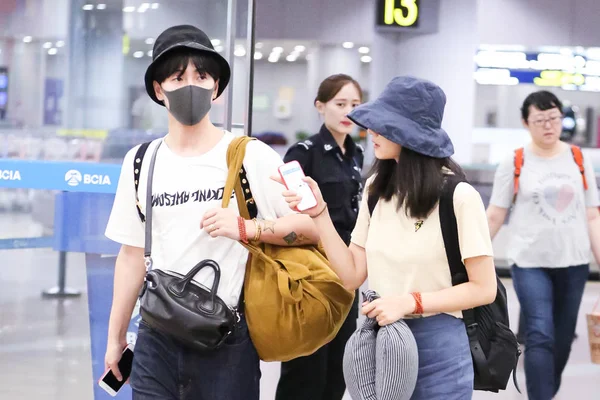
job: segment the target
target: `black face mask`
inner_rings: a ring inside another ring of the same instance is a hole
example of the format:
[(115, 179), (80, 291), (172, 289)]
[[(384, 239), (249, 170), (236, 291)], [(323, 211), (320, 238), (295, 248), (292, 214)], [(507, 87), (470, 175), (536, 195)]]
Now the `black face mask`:
[(169, 102), (169, 110), (173, 117), (183, 125), (192, 126), (198, 124), (207, 114), (211, 108), (212, 103), (213, 89), (207, 89), (194, 85), (190, 85), (171, 91), (163, 91)]

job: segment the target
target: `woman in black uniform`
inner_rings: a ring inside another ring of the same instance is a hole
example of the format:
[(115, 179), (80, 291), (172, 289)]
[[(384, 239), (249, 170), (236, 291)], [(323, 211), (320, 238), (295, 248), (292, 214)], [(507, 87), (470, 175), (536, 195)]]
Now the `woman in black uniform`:
[[(306, 175), (314, 179), (318, 184), (328, 205), (333, 223), (340, 237), (349, 245), (351, 233), (356, 222), (362, 189), (361, 171), (363, 164), (363, 148), (354, 142), (350, 135), (355, 125), (346, 117), (348, 113), (362, 102), (362, 91), (360, 85), (348, 75), (340, 74), (328, 77), (321, 83), (314, 104), (324, 121), (319, 133), (291, 147), (284, 158), (285, 162), (296, 160), (300, 163)], [(313, 354), (290, 361), (282, 363), (280, 380), (277, 389), (276, 400), (341, 400), (346, 389), (342, 367), (343, 356), (346, 343), (356, 328), (358, 296), (345, 322), (335, 339)]]

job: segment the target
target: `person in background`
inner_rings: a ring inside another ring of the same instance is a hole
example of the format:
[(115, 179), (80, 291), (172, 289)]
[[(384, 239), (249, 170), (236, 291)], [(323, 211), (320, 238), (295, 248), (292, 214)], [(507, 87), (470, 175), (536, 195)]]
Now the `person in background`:
[[(351, 233), (357, 219), (360, 194), (362, 190), (361, 172), (363, 164), (363, 148), (354, 142), (350, 135), (355, 125), (346, 117), (348, 113), (362, 102), (362, 91), (360, 85), (348, 75), (338, 74), (326, 78), (320, 85), (314, 104), (324, 121), (319, 133), (291, 147), (284, 158), (285, 163), (294, 160), (299, 162), (307, 176), (312, 177), (322, 188), (324, 198), (330, 206), (330, 213), (336, 230), (346, 245), (349, 245)], [(276, 393), (276, 400), (310, 399), (315, 400), (341, 400), (346, 388), (343, 375), (342, 364), (346, 342), (356, 329), (356, 322), (358, 315), (358, 296), (344, 324), (335, 339), (311, 355), (282, 363), (281, 374)]]
[(559, 139), (562, 131), (562, 104), (555, 95), (547, 91), (531, 93), (524, 101), (521, 110), (523, 124), (530, 134), (532, 141), (523, 150), (523, 163), (518, 179), (518, 188), (515, 194), (515, 162), (516, 152), (505, 159), (496, 171), (491, 199), (487, 212), (491, 236), (495, 236), (503, 224), (509, 208), (513, 206), (509, 222), (510, 238), (507, 247), (514, 287), (521, 306), (525, 335), (525, 369), (528, 395), (531, 400), (548, 400), (553, 398), (560, 388), (561, 376), (569, 357), (584, 288), (589, 272), (590, 248), (596, 260), (600, 260), (600, 233), (599, 200), (593, 166), (589, 159), (583, 159), (581, 172), (575, 157), (575, 150)]
[[(388, 84), (379, 98), (354, 109), (348, 117), (372, 136), (375, 157), (374, 176), (368, 179), (349, 248), (334, 228), (330, 207), (324, 200), (318, 184), (309, 177), (305, 178), (317, 199), (317, 206), (302, 212), (312, 217), (332, 267), (348, 289), (359, 288), (369, 276), (369, 288), (378, 293), (380, 298), (362, 305), (362, 313), (376, 320), (381, 327), (403, 319), (411, 330), (418, 346), (418, 365), (405, 367), (419, 369), (416, 385), (411, 400), (464, 400), (473, 397), (474, 373), (469, 341), (461, 311), (494, 302), (497, 291), (492, 245), (483, 202), (478, 192), (466, 182), (460, 182), (454, 190), (453, 199), (461, 253), (468, 276), (468, 282), (453, 286), (441, 230), (439, 203), (444, 183), (450, 174), (464, 178), (464, 172), (451, 158), (454, 148), (448, 135), (441, 127), (446, 98), (441, 88), (431, 82), (411, 77), (396, 77)], [(292, 191), (284, 191), (283, 195), (293, 211), (302, 198)], [(377, 200), (371, 215), (368, 204), (369, 195)]]

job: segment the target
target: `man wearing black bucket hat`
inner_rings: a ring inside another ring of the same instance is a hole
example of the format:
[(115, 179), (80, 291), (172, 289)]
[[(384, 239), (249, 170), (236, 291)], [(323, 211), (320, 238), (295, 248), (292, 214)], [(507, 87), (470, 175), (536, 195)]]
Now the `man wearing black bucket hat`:
[[(170, 27), (157, 38), (153, 51), (153, 60), (145, 75), (147, 94), (157, 103), (166, 107), (169, 114), (169, 132), (165, 137), (151, 142), (147, 147), (146, 158), (140, 156), (141, 145), (133, 149), (125, 157), (113, 207), (106, 231), (106, 237), (122, 244), (116, 263), (113, 301), (109, 325), (106, 365), (121, 379), (118, 362), (125, 343), (125, 335), (146, 271), (144, 263), (145, 230), (146, 224), (142, 210), (146, 210), (145, 197), (151, 165), (153, 173), (151, 197), (152, 229), (148, 237), (152, 239), (152, 269), (166, 271), (173, 276), (184, 276), (201, 260), (212, 259), (220, 266), (220, 279), (217, 283), (216, 294), (238, 317), (231, 334), (217, 350), (199, 351), (188, 347), (152, 322), (141, 319), (130, 381), (134, 400), (196, 398), (201, 399), (258, 400), (260, 372), (258, 356), (249, 335), (240, 299), (248, 253), (238, 241), (250, 238), (273, 244), (286, 245), (284, 238), (292, 232), (310, 242), (317, 243), (318, 233), (308, 217), (291, 212), (281, 195), (281, 188), (269, 178), (282, 163), (280, 156), (261, 141), (252, 141), (247, 147), (244, 165), (258, 212), (257, 220), (240, 220), (236, 201), (231, 201), (228, 209), (220, 208), (224, 188), (228, 170), (226, 159), (227, 148), (235, 136), (214, 126), (209, 115), (212, 103), (227, 87), (231, 74), (228, 62), (215, 51), (207, 35), (192, 25)], [(194, 275), (194, 281), (205, 287), (213, 287), (214, 272), (206, 268)]]

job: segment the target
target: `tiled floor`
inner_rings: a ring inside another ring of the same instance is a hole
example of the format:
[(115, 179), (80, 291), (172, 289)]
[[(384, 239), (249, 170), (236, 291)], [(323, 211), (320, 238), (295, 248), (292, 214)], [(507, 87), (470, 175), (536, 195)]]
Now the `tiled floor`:
[[(42, 299), (40, 292), (56, 284), (57, 254), (49, 250), (0, 250), (0, 400), (93, 400), (93, 384), (91, 363), (87, 298), (85, 294), (86, 280), (84, 257), (80, 254), (70, 254), (68, 258), (68, 284), (85, 292), (80, 298), (65, 300), (54, 300)], [(557, 398), (583, 400), (600, 398), (600, 365), (595, 365), (590, 362), (585, 315), (593, 306), (600, 293), (600, 283), (589, 283), (585, 292), (577, 330), (580, 338), (575, 341), (571, 358), (564, 375), (563, 387)], [(0, 230), (4, 233), (9, 231), (17, 232), (21, 235), (36, 234), (37, 229), (25, 217), (0, 216)], [(273, 364), (263, 364), (262, 394), (261, 399), (272, 400), (280, 366)], [(476, 393), (473, 399), (526, 399), (511, 387), (501, 394)], [(511, 283), (507, 279), (512, 320), (516, 322), (518, 307)], [(525, 382), (520, 364), (519, 381), (524, 389)]]

